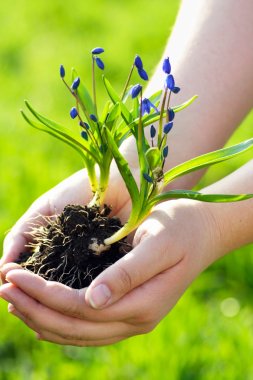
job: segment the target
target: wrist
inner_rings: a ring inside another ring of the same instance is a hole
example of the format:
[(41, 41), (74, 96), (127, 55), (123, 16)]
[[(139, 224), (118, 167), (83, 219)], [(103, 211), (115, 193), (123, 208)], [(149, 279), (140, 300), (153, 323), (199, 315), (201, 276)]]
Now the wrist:
[(168, 246), (171, 246), (173, 250), (181, 252), (190, 279), (194, 278), (207, 267), (219, 258), (221, 240), (219, 227), (210, 210), (207, 203), (185, 199), (180, 199), (178, 200), (173, 200), (161, 203), (155, 209), (156, 211), (157, 208), (166, 213), (169, 221), (166, 227), (168, 239)]

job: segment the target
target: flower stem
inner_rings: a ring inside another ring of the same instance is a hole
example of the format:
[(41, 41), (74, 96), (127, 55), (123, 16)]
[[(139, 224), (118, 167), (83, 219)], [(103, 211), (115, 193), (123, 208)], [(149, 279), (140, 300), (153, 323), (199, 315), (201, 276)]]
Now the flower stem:
[[(169, 110), (170, 101), (171, 97), (171, 92), (172, 94), (171, 90), (169, 93), (169, 96), (168, 96), (166, 105), (165, 109), (168, 111)], [(166, 114), (166, 121), (169, 122), (170, 121), (169, 118), (169, 112), (168, 112)]]
[(124, 88), (121, 98), (121, 100), (122, 102), (125, 95), (127, 88), (131, 79), (132, 74), (135, 66), (134, 62), (132, 66), (129, 74), (125, 85)]
[(92, 79), (93, 95), (93, 99), (95, 111), (96, 113), (96, 117), (97, 115), (97, 106), (96, 95), (96, 91), (95, 74), (95, 59), (93, 55), (92, 56)]
[(158, 134), (158, 138), (157, 145), (160, 146), (162, 138), (162, 128), (163, 120), (163, 116), (165, 105), (168, 89), (166, 88), (163, 95), (162, 103), (160, 111), (159, 126)]
[(100, 207), (104, 201), (106, 191), (108, 186), (109, 176), (109, 167), (107, 164), (106, 167), (104, 167), (100, 166), (100, 174), (99, 183), (96, 187), (96, 189), (94, 193), (94, 195), (90, 203), (89, 202), (89, 207), (96, 206)]

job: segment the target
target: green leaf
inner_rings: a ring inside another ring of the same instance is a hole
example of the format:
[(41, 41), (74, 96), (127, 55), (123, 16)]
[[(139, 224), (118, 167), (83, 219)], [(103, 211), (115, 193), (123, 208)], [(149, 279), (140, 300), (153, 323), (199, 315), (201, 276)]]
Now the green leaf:
[(163, 90), (160, 90), (156, 92), (149, 97), (149, 99), (152, 103), (156, 105), (160, 102), (162, 91)]
[(103, 79), (105, 87), (109, 96), (114, 104), (119, 103), (121, 107), (121, 113), (123, 118), (127, 124), (128, 125), (132, 122), (133, 118), (130, 112), (121, 100), (120, 96), (117, 93), (112, 86), (108, 80), (104, 75), (103, 78)]
[[(95, 107), (92, 99), (83, 81), (81, 79), (77, 90), (77, 94), (85, 110), (87, 110), (89, 116), (91, 114), (96, 114)], [(72, 80), (73, 80), (78, 77), (78, 73), (77, 72), (73, 67), (72, 72)]]
[(252, 198), (253, 198), (253, 194), (238, 194), (234, 195), (220, 194), (204, 194), (202, 193), (189, 190), (172, 190), (158, 195), (154, 197), (154, 198), (150, 200), (149, 205), (153, 206), (157, 203), (165, 200), (183, 198), (190, 199), (205, 202), (220, 202), (218, 203), (235, 202), (245, 200)]
[(138, 97), (137, 97), (133, 99), (134, 107), (132, 113), (133, 119), (135, 119), (139, 117), (139, 113), (140, 107)]
[(99, 120), (99, 121), (102, 125), (104, 124), (109, 112), (110, 108), (110, 107), (112, 104), (112, 102), (108, 100), (105, 105), (101, 114), (101, 116)]
[(194, 96), (185, 102), (180, 105), (173, 107), (172, 108), (175, 113), (180, 111), (186, 108), (195, 101), (198, 97), (198, 95), (194, 95)]
[(119, 103), (116, 103), (112, 108), (109, 114), (109, 115), (106, 120), (106, 125), (110, 127), (109, 128), (110, 130), (112, 126), (120, 115), (121, 113), (121, 108)]
[(99, 162), (100, 157), (91, 144), (86, 142), (81, 136), (49, 119), (36, 112), (29, 103), (28, 101), (25, 101), (26, 106), (35, 117), (36, 119), (58, 135), (59, 135), (75, 144), (87, 152), (95, 161), (95, 162)]
[(138, 209), (139, 205), (139, 192), (138, 187), (133, 176), (129, 167), (128, 163), (119, 150), (115, 142), (111, 133), (108, 128), (105, 127), (105, 132), (107, 139), (108, 146), (111, 151), (116, 163), (120, 173), (125, 183), (131, 198), (133, 208), (137, 207)]
[(54, 132), (50, 130), (41, 123), (40, 123), (33, 121), (30, 120), (25, 113), (21, 110), (21, 113), (26, 122), (32, 126), (34, 128), (41, 131), (45, 132), (50, 135), (65, 143), (70, 146), (79, 153), (85, 162), (86, 162), (86, 157), (82, 149), (78, 147), (78, 145), (77, 144), (72, 142), (61, 136), (56, 132)]
[(253, 138), (243, 142), (230, 147), (225, 148), (215, 151), (196, 157), (177, 166), (171, 169), (165, 173), (164, 178), (164, 184), (166, 185), (172, 181), (176, 178), (186, 174), (203, 168), (232, 158), (240, 154), (253, 147)]

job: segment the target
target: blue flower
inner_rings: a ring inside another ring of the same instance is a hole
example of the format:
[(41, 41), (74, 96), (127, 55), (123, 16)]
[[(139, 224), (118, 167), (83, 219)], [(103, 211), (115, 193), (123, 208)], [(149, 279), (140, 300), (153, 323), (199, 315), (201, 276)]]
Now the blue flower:
[(175, 86), (175, 81), (173, 75), (172, 76), (171, 74), (167, 76), (166, 80), (166, 84), (167, 88), (171, 90), (172, 92)]
[(163, 149), (163, 156), (165, 159), (168, 155), (168, 150), (169, 152), (168, 146), (165, 146)]
[(143, 64), (141, 59), (140, 56), (136, 55), (134, 62), (135, 65), (137, 69), (143, 69)]
[(173, 92), (173, 93), (177, 94), (180, 90), (180, 88), (176, 86), (175, 85), (175, 81), (173, 75), (171, 75), (171, 74), (167, 76), (166, 80), (166, 84), (167, 88)]
[(154, 126), (152, 125), (151, 124), (150, 131), (150, 135), (152, 139), (154, 138), (156, 134), (156, 130)]
[(169, 121), (173, 121), (175, 116), (175, 111), (174, 113), (173, 109), (169, 108), (168, 111), (168, 117)]
[(153, 183), (153, 179), (146, 173), (143, 173), (143, 176), (146, 181), (150, 183)]
[(63, 65), (60, 65), (60, 74), (61, 78), (64, 78), (65, 76), (65, 70)]
[(180, 91), (180, 87), (173, 86), (175, 87), (172, 89), (172, 92), (176, 94)]
[(142, 86), (139, 84), (135, 84), (137, 85), (133, 86), (130, 92), (131, 92), (131, 96), (132, 98), (136, 98), (138, 96), (142, 89)]
[(73, 82), (71, 88), (73, 89), (71, 90), (76, 90), (78, 87), (80, 83), (80, 79), (78, 76)]
[(95, 54), (100, 54), (104, 52), (104, 49), (100, 47), (97, 47), (95, 48), (90, 52), (94, 55)]
[(149, 99), (145, 98), (142, 100), (141, 109), (141, 114), (144, 115), (145, 113), (149, 114), (151, 110), (151, 108), (155, 109), (158, 113), (159, 112), (157, 108), (155, 106)]
[(80, 126), (87, 129), (88, 131), (89, 129), (90, 128), (88, 123), (81, 121), (79, 123)]
[(162, 67), (164, 72), (167, 74), (170, 74), (171, 70), (171, 65), (168, 57), (164, 59), (163, 63), (163, 67)]
[(97, 122), (98, 121), (96, 116), (94, 114), (90, 114), (90, 119), (95, 122)]
[(98, 57), (96, 57), (95, 60), (98, 67), (99, 68), (102, 70), (104, 70), (104, 68), (105, 66), (103, 61)]
[(168, 134), (172, 128), (173, 126), (173, 122), (171, 121), (164, 125), (164, 126), (163, 130), (164, 134)]
[(78, 114), (78, 112), (76, 108), (77, 107), (72, 107), (70, 111), (70, 115), (72, 119), (76, 118)]
[(84, 138), (87, 142), (88, 140), (88, 135), (86, 131), (82, 131), (81, 134), (82, 138)]
[(146, 71), (142, 68), (140, 68), (139, 70), (138, 68), (138, 73), (139, 75), (142, 79), (147, 81), (148, 79), (148, 75)]

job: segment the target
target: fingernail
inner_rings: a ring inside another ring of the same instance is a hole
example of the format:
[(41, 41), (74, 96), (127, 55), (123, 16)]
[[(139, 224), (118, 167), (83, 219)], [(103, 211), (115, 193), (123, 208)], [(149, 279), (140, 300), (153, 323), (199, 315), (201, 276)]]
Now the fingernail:
[(14, 305), (9, 303), (8, 306), (8, 311), (9, 313), (13, 313), (15, 311), (15, 307), (13, 306)]
[(105, 285), (103, 284), (99, 284), (99, 285), (92, 289), (91, 290), (88, 295), (88, 298), (89, 302), (93, 308), (99, 308), (105, 305), (110, 300), (111, 296), (111, 292), (109, 288)]

